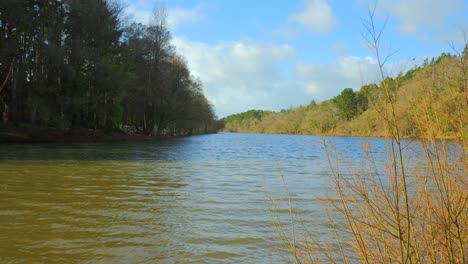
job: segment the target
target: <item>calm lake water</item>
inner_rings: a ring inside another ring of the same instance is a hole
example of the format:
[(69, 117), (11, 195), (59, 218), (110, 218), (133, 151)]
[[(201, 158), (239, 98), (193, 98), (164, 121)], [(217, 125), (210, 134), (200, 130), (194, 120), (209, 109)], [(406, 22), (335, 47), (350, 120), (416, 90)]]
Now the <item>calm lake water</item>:
[[(149, 142), (101, 144), (88, 144), (0, 145), (0, 262), (25, 263), (37, 262), (72, 263), (273, 263), (288, 262), (288, 256), (283, 250), (273, 225), (266, 190), (275, 195), (284, 195), (283, 174), (295, 204), (301, 208), (301, 214), (311, 221), (324, 221), (322, 210), (316, 199), (323, 197), (327, 191), (329, 168), (318, 137), (308, 136), (267, 135), (223, 133)], [(353, 158), (359, 158), (362, 140), (358, 138), (335, 138), (337, 148), (346, 152)], [(372, 139), (373, 144), (385, 146), (384, 139)], [(281, 214), (288, 215), (285, 209)]]

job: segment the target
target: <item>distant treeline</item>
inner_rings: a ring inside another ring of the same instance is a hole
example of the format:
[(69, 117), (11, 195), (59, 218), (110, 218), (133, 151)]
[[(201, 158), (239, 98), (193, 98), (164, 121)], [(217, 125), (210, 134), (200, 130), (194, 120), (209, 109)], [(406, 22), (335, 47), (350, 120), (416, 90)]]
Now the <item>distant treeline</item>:
[[(252, 110), (224, 118), (224, 131), (287, 134), (338, 135), (371, 136), (387, 136), (380, 117), (391, 99), (395, 104), (398, 123), (394, 125), (404, 132), (404, 137), (417, 137), (425, 128), (428, 117), (439, 126), (436, 132), (438, 138), (457, 138), (466, 136), (468, 129), (468, 87), (468, 45), (464, 50), (453, 55), (444, 53), (436, 59), (425, 60), (423, 64), (393, 78), (387, 78), (380, 83), (374, 83), (362, 86), (358, 92), (348, 87), (332, 99), (317, 103), (313, 99), (309, 105), (276, 112), (257, 110)], [(467, 122), (460, 124), (457, 120), (463, 120), (463, 116)], [(385, 91), (391, 94), (386, 95)]]
[(72, 128), (115, 129), (122, 125), (130, 125), (142, 128), (146, 134), (158, 135), (168, 130), (183, 133), (216, 131), (218, 128), (213, 108), (202, 92), (202, 82), (192, 77), (185, 61), (175, 51), (166, 22), (166, 12), (164, 8), (156, 8), (151, 25), (127, 24), (122, 16), (122, 7), (114, 0), (1, 0), (0, 8), (0, 112), (7, 108), (10, 124), (17, 125), (54, 127), (66, 130)]

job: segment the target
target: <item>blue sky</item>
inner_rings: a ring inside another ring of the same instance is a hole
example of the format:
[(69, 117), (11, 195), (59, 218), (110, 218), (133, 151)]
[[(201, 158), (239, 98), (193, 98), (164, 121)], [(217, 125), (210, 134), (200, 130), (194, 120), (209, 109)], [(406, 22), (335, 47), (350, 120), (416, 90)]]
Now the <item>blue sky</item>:
[[(407, 70), (428, 57), (437, 57), (443, 52), (451, 52), (452, 41), (459, 50), (463, 48), (463, 32), (468, 33), (468, 0), (350, 0), (346, 1), (328, 0), (165, 0), (164, 4), (168, 11), (168, 22), (177, 51), (185, 58), (194, 76), (203, 81), (205, 93), (214, 106), (219, 117), (253, 109), (278, 110), (292, 106), (308, 104), (311, 100), (322, 101), (333, 97), (349, 86), (357, 91), (362, 84), (378, 80), (376, 61), (365, 42), (363, 19), (367, 19), (368, 8), (376, 5), (376, 22), (379, 27), (387, 20), (382, 46), (382, 53), (393, 53), (385, 70), (391, 75)], [(155, 6), (162, 1), (150, 0), (123, 0), (126, 14), (134, 21), (148, 24)]]

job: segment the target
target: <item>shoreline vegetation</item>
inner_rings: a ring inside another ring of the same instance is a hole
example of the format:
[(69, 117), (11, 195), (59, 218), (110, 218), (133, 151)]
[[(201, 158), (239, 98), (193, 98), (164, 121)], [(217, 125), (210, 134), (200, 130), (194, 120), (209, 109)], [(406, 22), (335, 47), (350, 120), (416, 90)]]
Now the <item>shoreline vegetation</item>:
[(120, 129), (118, 130), (108, 131), (100, 129), (96, 130), (83, 128), (77, 129), (72, 129), (65, 131), (56, 128), (46, 127), (9, 127), (7, 128), (0, 128), (0, 144), (16, 144), (39, 143), (86, 143), (109, 142), (132, 142), (167, 139), (183, 137), (210, 134), (215, 134), (216, 132), (209, 131), (204, 133), (200, 133), (190, 134), (186, 132), (184, 133), (169, 133), (157, 136), (152, 136), (146, 135), (140, 132), (136, 133), (127, 132)]
[(40, 143), (90, 143), (113, 142), (142, 142), (156, 140), (160, 140), (183, 137), (207, 134), (213, 134), (217, 132), (211, 132), (191, 134), (169, 134), (157, 136), (150, 136), (139, 133), (130, 134), (120, 130), (111, 131), (87, 129), (71, 129), (65, 132), (57, 128), (43, 127), (30, 127), (20, 128), (17, 127), (13, 128), (0, 128), (0, 144), (17, 144)]
[[(0, 6), (0, 142), (71, 142), (141, 140), (166, 137), (170, 135), (187, 135), (219, 131), (219, 124), (212, 105), (203, 93), (203, 83), (192, 75), (184, 58), (176, 51), (167, 22), (167, 11), (162, 4), (156, 6), (151, 23), (147, 25), (133, 22), (126, 17), (118, 1), (95, 0), (38, 1), (16, 0), (8, 0)], [(117, 132), (124, 126), (138, 128), (138, 134)]]
[[(464, 50), (460, 52), (454, 49), (454, 54), (444, 53), (437, 58), (426, 59), (423, 64), (393, 78), (387, 76), (379, 83), (374, 83), (363, 85), (358, 92), (350, 88), (346, 88), (338, 95), (331, 99), (318, 103), (313, 99), (309, 105), (282, 110), (278, 112), (261, 110), (251, 110), (223, 118), (224, 126), (223, 131), (230, 132), (262, 133), (273, 134), (295, 134), (329, 136), (389, 137), (381, 115), (382, 111), (393, 103), (395, 107), (395, 117), (400, 129), (402, 138), (419, 139), (423, 134), (420, 124), (428, 114), (437, 116), (437, 131), (436, 138), (444, 140), (461, 140), (466, 139), (468, 126), (468, 93), (467, 89), (468, 45), (465, 45)], [(460, 125), (453, 123), (461, 121), (465, 123)], [(388, 94), (383, 93), (388, 86)]]
[(150, 140), (153, 138), (145, 135), (130, 135), (120, 131), (106, 132), (102, 130), (82, 129), (77, 129), (66, 131), (65, 132), (59, 129), (47, 127), (38, 127), (20, 128), (14, 127), (16, 128), (8, 128), (0, 129), (0, 142), (5, 144), (10, 143), (14, 144), (21, 143), (77, 143), (100, 142), (138, 141)]

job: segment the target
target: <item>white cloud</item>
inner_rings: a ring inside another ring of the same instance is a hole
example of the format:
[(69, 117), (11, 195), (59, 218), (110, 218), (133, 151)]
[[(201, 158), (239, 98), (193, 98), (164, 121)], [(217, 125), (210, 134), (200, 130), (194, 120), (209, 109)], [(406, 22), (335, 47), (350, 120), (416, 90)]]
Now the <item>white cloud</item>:
[[(467, 21), (466, 20), (467, 4), (462, 0), (381, 0), (377, 2), (377, 13), (381, 16), (388, 16), (391, 20), (396, 17), (399, 20), (398, 29), (401, 33), (410, 36), (415, 36), (427, 39), (427, 30), (437, 33), (439, 37), (443, 36), (452, 26), (463, 27)], [(372, 6), (374, 1), (365, 0), (364, 3)]]
[(316, 83), (308, 83), (305, 87), (305, 92), (312, 95), (317, 95), (320, 91), (320, 90)]
[(291, 64), (295, 59), (295, 50), (287, 45), (278, 45), (236, 42), (223, 42), (213, 45), (191, 41), (185, 38), (175, 37), (174, 42), (179, 53), (187, 59), (191, 72), (202, 80), (207, 97), (213, 102), (219, 115), (223, 116), (254, 108), (272, 109), (290, 102), (283, 96), (279, 97), (281, 93), (287, 93), (288, 88), (284, 85), (282, 64)]
[(133, 5), (129, 5), (124, 9), (124, 13), (128, 16), (134, 21), (138, 23), (147, 24), (150, 22), (152, 16), (152, 12), (147, 9), (139, 8), (137, 6)]
[(301, 62), (297, 59), (295, 49), (288, 45), (265, 44), (242, 42), (222, 42), (212, 45), (199, 42), (195, 42), (179, 37), (174, 38), (178, 52), (185, 57), (193, 75), (201, 79), (204, 85), (205, 93), (210, 101), (214, 103), (217, 112), (220, 117), (252, 109), (260, 109), (279, 110), (293, 105), (306, 104), (312, 99), (320, 101), (336, 96), (343, 88), (350, 87), (357, 89), (364, 83), (375, 81), (377, 74), (376, 61), (369, 57), (362, 58), (349, 56), (340, 57), (337, 61), (329, 64), (309, 64)]
[(378, 70), (376, 60), (370, 57), (364, 57), (344, 56), (329, 64), (310, 64), (298, 63), (295, 72), (295, 78), (305, 86), (305, 92), (315, 97), (315, 99), (322, 100), (328, 99), (338, 94), (345, 88), (349, 87), (357, 90), (364, 84), (378, 81)]
[(293, 23), (297, 23), (307, 30), (311, 32), (320, 33), (327, 32), (331, 31), (336, 24), (337, 23), (331, 7), (326, 0), (304, 0), (304, 10), (298, 13), (294, 14), (289, 17), (289, 22)]
[(200, 21), (205, 18), (204, 17), (202, 10), (200, 7), (192, 8), (194, 9), (189, 9), (177, 7), (178, 8), (170, 8), (168, 11), (168, 23), (169, 27), (173, 29), (182, 24), (192, 23)]
[[(185, 24), (192, 23), (200, 21), (204, 19), (202, 8), (198, 7), (192, 8), (187, 8), (175, 7), (173, 8), (167, 8), (167, 19), (168, 27), (172, 30), (176, 29), (179, 26)], [(154, 8), (147, 8), (147, 7), (132, 3), (127, 6), (124, 10), (125, 14), (129, 16), (133, 21), (148, 25), (151, 21), (153, 16), (153, 12)]]

